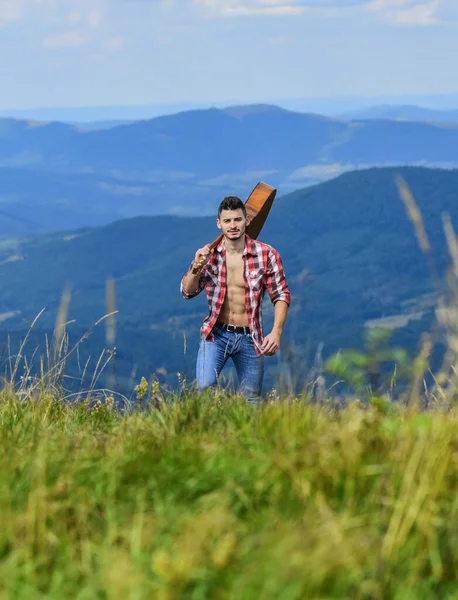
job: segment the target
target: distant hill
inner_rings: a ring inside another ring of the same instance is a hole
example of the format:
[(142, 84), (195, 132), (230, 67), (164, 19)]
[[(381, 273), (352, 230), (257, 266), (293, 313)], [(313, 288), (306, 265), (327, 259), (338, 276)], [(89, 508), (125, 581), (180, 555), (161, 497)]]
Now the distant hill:
[(90, 226), (104, 225), (117, 220), (138, 215), (179, 214), (193, 215), (214, 214), (216, 201), (230, 191), (232, 186), (212, 185), (199, 185), (198, 203), (193, 202), (189, 187), (186, 183), (176, 182), (172, 185), (162, 182), (129, 180), (121, 180), (115, 177), (90, 173), (65, 173), (19, 168), (0, 168), (0, 237), (22, 237), (34, 234)]
[(267, 110), (263, 106), (256, 110), (252, 108), (245, 114), (216, 109), (190, 111), (116, 127), (106, 130), (86, 131), (61, 123), (43, 123), (9, 120), (0, 120), (0, 164), (6, 167), (29, 166), (42, 169), (64, 172), (95, 172), (120, 176), (170, 179), (185, 178), (191, 182), (243, 173), (247, 171), (282, 172), (284, 177), (296, 169), (326, 159), (322, 152), (349, 128), (348, 124), (324, 117), (290, 112), (273, 107)]
[[(281, 251), (294, 299), (284, 340), (300, 344), (303, 357), (314, 353), (320, 342), (324, 342), (326, 355), (341, 347), (358, 345), (365, 323), (388, 318), (400, 325), (399, 339), (414, 348), (421, 330), (431, 318), (431, 288), (425, 263), (394, 183), (394, 175), (399, 172), (410, 185), (424, 218), (439, 271), (443, 273), (448, 261), (442, 229), (441, 214), (448, 211), (458, 230), (458, 170), (437, 170), (410, 167), (373, 169), (349, 173), (333, 180), (277, 199), (260, 238)], [(52, 328), (64, 285), (72, 283), (72, 293), (69, 318), (77, 320), (69, 329), (79, 332), (106, 313), (104, 289), (106, 278), (115, 278), (117, 294), (120, 376), (127, 377), (135, 365), (147, 369), (164, 368), (170, 373), (178, 368), (192, 375), (200, 322), (207, 311), (204, 296), (192, 301), (184, 301), (178, 292), (179, 281), (197, 248), (217, 234), (214, 218), (186, 218), (163, 216), (122, 220), (102, 228), (49, 235), (22, 241), (0, 243), (0, 322), (5, 332), (22, 330), (44, 306), (48, 308), (39, 323), (43, 329)], [(91, 338), (85, 341), (85, 350), (93, 355), (103, 342), (100, 335), (92, 353)], [(268, 302), (266, 308), (267, 322), (273, 316)]]
[[(132, 121), (142, 119), (150, 119), (159, 116), (176, 113), (182, 111), (208, 107), (210, 103), (204, 102), (174, 102), (157, 104), (135, 105), (90, 106), (74, 107), (58, 107), (0, 110), (0, 117), (45, 121), (57, 121), (82, 124), (90, 122), (113, 121)], [(228, 103), (219, 103), (215, 105), (224, 106)]]
[(383, 119), (399, 121), (433, 122), (454, 123), (458, 122), (458, 109), (454, 110), (437, 110), (411, 105), (381, 105), (346, 113), (341, 114), (339, 118), (350, 120)]
[[(186, 101), (138, 105), (122, 105), (54, 107), (0, 110), (0, 117), (14, 117), (27, 119), (51, 121), (78, 122), (82, 123), (93, 121), (114, 120), (131, 121), (141, 119), (146, 119), (187, 110), (204, 109), (211, 107), (222, 108), (235, 104), (234, 100), (204, 102), (203, 101)], [(284, 98), (278, 97), (274, 100), (270, 99), (269, 103), (293, 111), (335, 115), (382, 105), (404, 105), (427, 106), (434, 109), (455, 109), (458, 105), (458, 94), (453, 92), (448, 94), (417, 94), (389, 96), (371, 96), (344, 95), (328, 97)], [(247, 99), (240, 98), (236, 103), (240, 105), (253, 103)]]
[[(257, 175), (268, 175), (277, 183), (287, 182), (297, 171), (309, 167), (331, 167), (345, 159), (344, 167), (376, 164), (407, 163), (458, 163), (458, 126), (394, 121), (388, 125), (374, 121), (349, 122), (312, 114), (295, 113), (272, 106), (260, 105), (222, 109), (195, 110), (100, 130), (89, 131), (62, 123), (31, 122), (8, 119), (0, 120), (0, 166), (28, 168), (59, 172), (94, 173), (121, 178), (145, 179), (152, 181), (184, 181), (190, 185), (219, 181), (232, 177), (244, 181)], [(368, 145), (377, 150), (367, 154)]]
[(234, 194), (246, 198), (257, 181), (264, 180), (278, 188), (280, 195), (329, 179), (343, 172), (374, 166), (410, 165), (458, 167), (458, 124), (386, 120), (370, 120), (347, 121), (314, 114), (295, 113), (272, 105), (252, 105), (191, 111), (100, 129), (89, 129), (58, 122), (42, 122), (0, 118), (0, 198), (5, 215), (12, 226), (0, 226), (0, 235), (25, 235), (62, 228), (102, 225), (124, 217), (139, 215), (177, 214), (189, 216), (211, 214), (223, 195)]
[(136, 121), (132, 119), (130, 120), (123, 120), (120, 119), (116, 120), (102, 120), (98, 121), (78, 122), (68, 122), (72, 125), (81, 130), (85, 131), (97, 130), (110, 129), (117, 126), (130, 124)]
[(280, 107), (270, 104), (254, 104), (250, 105), (231, 106), (220, 110), (230, 116), (238, 119), (242, 119), (249, 116), (255, 115), (259, 115), (265, 113), (281, 113), (292, 112)]
[(418, 123), (413, 122), (369, 120), (364, 122), (352, 122), (352, 135), (344, 143), (332, 149), (333, 159), (340, 163), (359, 164), (382, 164), (386, 162), (399, 165), (420, 163), (429, 164), (439, 163), (446, 164), (455, 164), (458, 156), (458, 124), (454, 125)]

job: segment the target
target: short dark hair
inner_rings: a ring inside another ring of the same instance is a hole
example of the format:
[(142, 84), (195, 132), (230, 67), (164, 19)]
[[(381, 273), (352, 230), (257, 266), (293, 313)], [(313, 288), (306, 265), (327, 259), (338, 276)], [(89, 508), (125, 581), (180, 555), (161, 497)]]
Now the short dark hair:
[(218, 218), (219, 218), (223, 210), (236, 210), (241, 209), (246, 219), (247, 216), (247, 212), (244, 204), (240, 198), (235, 196), (226, 196), (222, 201), (219, 206), (218, 211)]

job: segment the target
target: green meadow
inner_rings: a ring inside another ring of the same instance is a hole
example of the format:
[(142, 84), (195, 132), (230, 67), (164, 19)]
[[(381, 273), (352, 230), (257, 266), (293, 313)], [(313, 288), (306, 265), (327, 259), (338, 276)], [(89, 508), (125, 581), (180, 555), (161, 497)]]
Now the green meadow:
[(431, 407), (427, 412), (412, 404), (353, 400), (340, 407), (333, 401), (311, 404), (305, 397), (278, 398), (261, 406), (249, 406), (240, 398), (220, 392), (198, 396), (191, 393), (168, 399), (159, 393), (154, 407), (122, 413), (114, 409), (111, 401), (70, 405), (49, 394), (23, 400), (4, 390), (0, 403), (0, 599), (67, 599), (233, 599), (298, 600), (306, 598), (396, 599), (457, 598), (458, 550), (458, 408)]

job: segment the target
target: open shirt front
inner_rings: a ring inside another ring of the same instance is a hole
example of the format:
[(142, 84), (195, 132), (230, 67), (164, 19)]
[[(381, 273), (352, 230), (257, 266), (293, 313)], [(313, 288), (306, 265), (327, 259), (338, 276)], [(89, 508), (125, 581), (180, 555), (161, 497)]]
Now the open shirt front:
[[(246, 236), (245, 248), (243, 253), (245, 289), (245, 304), (251, 333), (257, 355), (260, 355), (263, 338), (262, 311), (262, 302), (266, 289), (273, 304), (280, 300), (290, 304), (290, 293), (279, 253), (269, 245), (263, 243)], [(209, 313), (202, 324), (201, 331), (206, 339), (213, 340), (212, 330), (218, 318), (225, 298), (227, 282), (226, 265), (226, 251), (222, 240), (201, 270), (198, 287), (195, 292), (189, 293), (184, 290), (182, 281), (180, 287), (182, 295), (186, 300), (195, 297), (205, 289), (209, 306)], [(191, 262), (190, 269), (194, 266)]]

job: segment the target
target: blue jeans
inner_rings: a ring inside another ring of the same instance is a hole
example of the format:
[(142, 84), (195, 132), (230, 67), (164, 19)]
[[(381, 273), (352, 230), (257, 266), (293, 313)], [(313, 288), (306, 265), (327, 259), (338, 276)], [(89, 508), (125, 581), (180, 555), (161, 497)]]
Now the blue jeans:
[(196, 377), (198, 388), (202, 390), (216, 385), (219, 376), (228, 359), (232, 358), (239, 382), (240, 392), (250, 401), (258, 401), (261, 393), (264, 371), (264, 357), (256, 354), (251, 334), (239, 334), (220, 329), (214, 329), (212, 332), (214, 336), (214, 341), (206, 340), (202, 334), (197, 360), (196, 371)]

